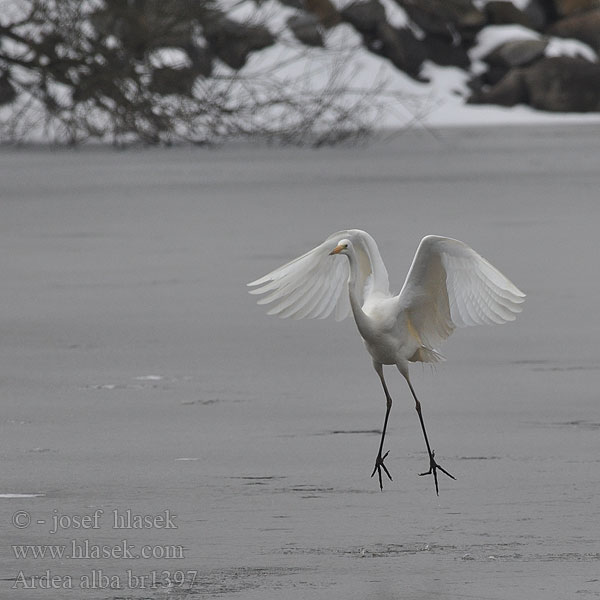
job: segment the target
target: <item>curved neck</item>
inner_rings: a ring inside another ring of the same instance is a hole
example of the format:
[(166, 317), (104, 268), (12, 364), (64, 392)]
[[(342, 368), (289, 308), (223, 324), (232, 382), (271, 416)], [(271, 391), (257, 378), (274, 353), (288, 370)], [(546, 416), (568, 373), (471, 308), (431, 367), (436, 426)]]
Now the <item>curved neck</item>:
[(349, 297), (351, 306), (355, 320), (359, 329), (367, 324), (368, 318), (362, 309), (361, 300), (360, 287), (362, 282), (359, 281), (358, 272), (359, 268), (357, 255), (353, 246), (350, 246), (346, 255), (349, 261), (349, 269), (350, 273), (348, 279)]
[(389, 279), (388, 274), (375, 240), (367, 232), (361, 232), (360, 239), (361, 245), (368, 258), (372, 275), (372, 291), (376, 291), (386, 295), (389, 294)]

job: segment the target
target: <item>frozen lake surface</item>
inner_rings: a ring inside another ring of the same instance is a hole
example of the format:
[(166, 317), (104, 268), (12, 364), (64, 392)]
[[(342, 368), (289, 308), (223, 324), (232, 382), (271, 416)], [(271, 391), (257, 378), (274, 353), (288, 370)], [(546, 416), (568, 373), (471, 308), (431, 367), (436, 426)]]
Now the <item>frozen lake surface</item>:
[[(439, 140), (422, 131), (364, 148), (311, 150), (243, 146), (212, 150), (182, 149), (137, 151), (29, 149), (0, 151), (0, 226), (2, 297), (0, 304), (0, 449), (1, 597), (18, 600), (72, 598), (83, 600), (137, 598), (391, 600), (559, 600), (600, 598), (600, 443), (598, 277), (600, 205), (599, 126), (444, 130)], [(332, 231), (354, 227), (368, 230), (378, 242), (395, 291), (399, 291), (420, 238), (429, 232), (463, 239), (509, 276), (529, 297), (515, 324), (458, 330), (441, 349), (449, 360), (434, 369), (416, 364), (411, 371), (436, 456), (458, 481), (441, 476), (439, 498), (430, 479), (418, 477), (428, 459), (410, 393), (396, 370), (386, 371), (394, 403), (386, 442), (393, 479), (382, 494), (372, 473), (385, 406), (384, 395), (352, 321), (289, 321), (268, 317), (247, 292), (244, 284), (318, 244)], [(152, 516), (141, 529), (135, 515)]]

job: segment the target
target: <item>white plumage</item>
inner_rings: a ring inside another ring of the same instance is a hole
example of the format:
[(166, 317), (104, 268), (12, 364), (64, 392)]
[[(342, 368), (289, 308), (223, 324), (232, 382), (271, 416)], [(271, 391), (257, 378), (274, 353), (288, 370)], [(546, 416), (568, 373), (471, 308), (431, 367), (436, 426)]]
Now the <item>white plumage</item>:
[[(429, 235), (421, 240), (401, 291), (396, 297), (390, 293), (388, 274), (374, 239), (362, 230), (352, 229), (336, 232), (312, 250), (250, 283), (252, 294), (265, 294), (257, 303), (272, 305), (267, 313), (286, 318), (324, 318), (334, 313), (337, 320), (344, 319), (352, 310), (360, 333), (372, 358), (386, 395), (387, 408), (378, 456), (373, 474), (377, 471), (382, 490), (381, 468), (389, 476), (382, 453), (388, 417), (392, 402), (383, 375), (383, 364), (395, 364), (406, 379), (414, 397), (430, 457), (430, 470), (426, 474), (433, 473), (437, 492), (437, 469), (451, 475), (436, 463), (427, 438), (420, 407), (408, 375), (408, 362), (434, 362), (442, 358), (436, 348), (458, 327), (482, 324), (499, 324), (515, 320), (525, 296), (509, 279), (471, 248), (462, 242), (451, 238)], [(349, 260), (340, 260), (339, 254), (345, 255)]]

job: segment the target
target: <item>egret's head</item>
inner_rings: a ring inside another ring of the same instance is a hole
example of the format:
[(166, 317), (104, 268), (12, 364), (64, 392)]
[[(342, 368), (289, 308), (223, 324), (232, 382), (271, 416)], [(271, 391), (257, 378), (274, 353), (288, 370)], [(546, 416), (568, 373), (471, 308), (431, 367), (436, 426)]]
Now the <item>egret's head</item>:
[(338, 243), (336, 247), (330, 252), (330, 255), (343, 254), (348, 254), (348, 250), (351, 245), (351, 242), (347, 239), (343, 239), (338, 242)]

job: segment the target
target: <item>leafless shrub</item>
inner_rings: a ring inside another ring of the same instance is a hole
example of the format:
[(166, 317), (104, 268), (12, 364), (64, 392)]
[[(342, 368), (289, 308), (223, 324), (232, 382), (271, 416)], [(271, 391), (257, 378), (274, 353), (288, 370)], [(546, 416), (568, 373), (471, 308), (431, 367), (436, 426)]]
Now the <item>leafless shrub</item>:
[[(251, 52), (273, 45), (276, 37), (261, 24), (233, 22), (210, 0), (21, 0), (16, 3), (5, 0), (0, 21), (0, 105), (0, 135), (4, 141), (22, 142), (35, 139), (74, 144), (96, 139), (117, 144), (168, 144), (184, 141), (200, 144), (212, 144), (238, 137), (258, 137), (287, 144), (322, 145), (366, 138), (385, 109), (383, 79), (368, 89), (354, 88), (348, 53), (329, 54), (321, 49), (297, 47), (283, 58), (251, 60)], [(299, 73), (294, 71), (293, 62), (312, 65)]]

